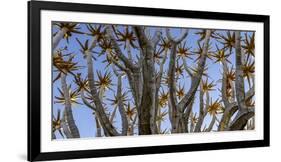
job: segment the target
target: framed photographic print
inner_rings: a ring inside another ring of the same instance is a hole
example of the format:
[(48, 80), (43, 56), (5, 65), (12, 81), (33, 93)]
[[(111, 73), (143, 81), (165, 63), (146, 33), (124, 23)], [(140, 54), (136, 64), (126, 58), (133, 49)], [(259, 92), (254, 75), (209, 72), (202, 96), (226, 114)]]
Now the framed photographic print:
[(222, 149), (269, 146), (269, 16), (195, 11), (113, 6), (70, 3), (30, 1), (28, 5), (28, 50), (28, 68), (29, 72), (28, 89), (28, 161), (132, 155)]

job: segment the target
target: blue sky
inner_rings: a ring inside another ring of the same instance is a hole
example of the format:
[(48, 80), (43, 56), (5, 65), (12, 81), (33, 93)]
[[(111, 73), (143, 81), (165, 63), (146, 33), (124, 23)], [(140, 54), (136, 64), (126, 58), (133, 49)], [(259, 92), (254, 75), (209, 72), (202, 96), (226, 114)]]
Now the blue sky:
[[(96, 129), (95, 121), (92, 110), (87, 107), (83, 105), (73, 104), (72, 107), (74, 118), (80, 133), (81, 138), (90, 137), (95, 137)], [(79, 62), (79, 66), (85, 66), (78, 72), (82, 73), (82, 77), (85, 78), (87, 76), (87, 72), (86, 61), (80, 51), (79, 52), (80, 47), (75, 39), (78, 38), (82, 43), (87, 39), (91, 40), (92, 38), (86, 35), (73, 33), (69, 40), (68, 44), (65, 39), (61, 40), (57, 48), (62, 48), (66, 46), (68, 47), (67, 53), (73, 52), (75, 55), (74, 62)], [(111, 78), (113, 83), (114, 84), (112, 88), (115, 91), (107, 90), (105, 93), (105, 97), (103, 101), (109, 111), (113, 111), (113, 106), (110, 105), (110, 101), (107, 100), (108, 98), (113, 99), (115, 93), (117, 88), (117, 78), (114, 74), (111, 67), (106, 68), (107, 63), (102, 63), (105, 59), (105, 54), (98, 57), (95, 53), (94, 56), (98, 59), (93, 61), (93, 65), (94, 71), (101, 71), (103, 75), (107, 71), (111, 72), (112, 76)], [(214, 81), (215, 85), (216, 83), (215, 91), (210, 91), (210, 97), (214, 100), (221, 98), (219, 89), (221, 88), (221, 84), (219, 81), (222, 77), (222, 71), (221, 64), (217, 63), (215, 64), (213, 60), (207, 59), (208, 75), (210, 76), (209, 81)], [(189, 29), (189, 33), (187, 37), (183, 42), (186, 41), (186, 46), (191, 47), (190, 51), (195, 51), (198, 47), (197, 40), (201, 37), (195, 33), (201, 30), (199, 29)], [(187, 73), (185, 71), (182, 77), (181, 75), (178, 81), (180, 85), (185, 87), (185, 92), (187, 92), (189, 88), (190, 84), (190, 79)], [(195, 101), (193, 107), (192, 111), (198, 115), (199, 107), (199, 93), (196, 93)], [(57, 88), (61, 88), (60, 82), (58, 79), (53, 85), (53, 96), (59, 96)], [(216, 51), (216, 43), (220, 49), (224, 46), (214, 39), (211, 39), (211, 51)], [(53, 112), (55, 116), (58, 109), (62, 110), (64, 109), (64, 105), (56, 103), (55, 104), (53, 99)], [(73, 81), (74, 80), (72, 76), (68, 74), (67, 79), (67, 84), (72, 86), (72, 90), (76, 89), (77, 87)], [(127, 77), (122, 78), (123, 91), (129, 91), (129, 87)], [(115, 121), (114, 126), (120, 130), (121, 126), (120, 118), (119, 113), (116, 113)], [(161, 125), (162, 130), (170, 128), (170, 123), (167, 115), (165, 120)], [(172, 28), (171, 32), (174, 37), (178, 36), (181, 32), (181, 28)], [(194, 62), (196, 56), (190, 56), (194, 59), (187, 59), (188, 66), (196, 67), (196, 62)], [(232, 49), (232, 53), (228, 59), (232, 62), (233, 67), (235, 68), (235, 51)], [(211, 116), (207, 115), (202, 126), (207, 125), (211, 121)], [(81, 29), (78, 31), (88, 32), (85, 24), (80, 24)], [(169, 60), (169, 56), (164, 66), (166, 73), (168, 69)], [(153, 36), (154, 27), (147, 27), (147, 29)], [(128, 97), (131, 105), (133, 105), (133, 101), (130, 91)], [(132, 49), (133, 58), (136, 59), (137, 51)], [(221, 34), (225, 34), (227, 30), (216, 31)], [(97, 47), (93, 51), (100, 52), (101, 48)], [(167, 86), (162, 86), (164, 91), (167, 92)], [(53, 27), (53, 33), (55, 33), (58, 29), (55, 27)], [(167, 106), (161, 110), (164, 111), (168, 111)], [(56, 133), (57, 138), (61, 138), (57, 131)], [(54, 78), (58, 72), (53, 72), (53, 76)], [(123, 30), (123, 26), (119, 26), (118, 29)], [(244, 34), (242, 31), (241, 35), (243, 40)], [(83, 103), (80, 98), (77, 102)], [(162, 30), (164, 34), (162, 35), (165, 36), (165, 30)], [(213, 128), (215, 131), (216, 127), (216, 123)], [(95, 72), (95, 79), (97, 79), (97, 75)], [(248, 32), (248, 34), (252, 34), (252, 32)], [(123, 51), (123, 44), (121, 48)], [(156, 64), (156, 70), (158, 67)], [(245, 84), (247, 90), (247, 84)], [(178, 63), (182, 64), (181, 61)], [(204, 42), (202, 40), (201, 44)], [(220, 115), (217, 116), (220, 118)], [(125, 51), (122, 52), (126, 53)], [(206, 79), (205, 77), (202, 78)]]

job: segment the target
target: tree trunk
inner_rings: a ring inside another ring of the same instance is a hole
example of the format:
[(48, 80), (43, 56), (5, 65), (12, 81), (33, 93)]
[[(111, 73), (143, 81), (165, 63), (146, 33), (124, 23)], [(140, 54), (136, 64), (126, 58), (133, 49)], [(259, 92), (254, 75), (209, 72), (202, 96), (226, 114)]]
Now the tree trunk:
[(206, 131), (207, 132), (213, 131), (212, 130), (212, 129), (214, 125), (216, 120), (216, 116), (214, 115), (213, 114), (212, 119), (209, 125), (209, 126)]
[(195, 94), (197, 90), (199, 85), (204, 71), (206, 60), (207, 55), (208, 51), (208, 46), (210, 39), (211, 34), (211, 30), (206, 30), (206, 34), (201, 58), (199, 60), (197, 69), (198, 73), (192, 76), (191, 83), (191, 87), (188, 92), (178, 104), (178, 107), (183, 110), (187, 107), (194, 97)]
[[(100, 97), (95, 86), (94, 79), (93, 67), (92, 56), (90, 52), (88, 52), (86, 53), (87, 59), (88, 77), (89, 85), (91, 94), (96, 107), (96, 114), (98, 117), (100, 123), (104, 130), (105, 135), (114, 136), (118, 136), (119, 134), (115, 129), (108, 118), (104, 110), (104, 108), (101, 101), (99, 97)], [(93, 42), (92, 44), (94, 44)]]
[(235, 31), (235, 43), (236, 61), (236, 74), (235, 78), (236, 78), (235, 84), (236, 92), (236, 96), (238, 104), (238, 108), (240, 112), (241, 111), (246, 108), (245, 105), (244, 101), (245, 97), (244, 80), (242, 67), (242, 63), (241, 46), (240, 39), (241, 39), (239, 31)]
[(65, 118), (69, 128), (69, 130), (73, 138), (80, 138), (79, 130), (78, 129), (75, 123), (72, 112), (70, 97), (69, 90), (67, 86), (66, 79), (66, 75), (62, 73), (61, 74), (61, 81), (62, 89), (64, 94), (65, 100)]
[(206, 114), (204, 110), (204, 99), (203, 101), (204, 97), (204, 93), (202, 89), (200, 89), (200, 98), (199, 96), (200, 100), (199, 98), (200, 102), (200, 107), (198, 120), (195, 127), (194, 132), (201, 132), (201, 128), (205, 117), (206, 115), (204, 114)]
[(253, 109), (249, 109), (251, 110), (240, 112), (238, 112), (237, 116), (236, 116), (231, 125), (229, 128), (229, 130), (243, 130), (247, 123), (249, 119), (253, 117), (254, 115), (255, 114)]
[(68, 30), (67, 28), (63, 28), (59, 30), (53, 38), (53, 46), (52, 47), (53, 51), (56, 49), (60, 41), (66, 33)]
[[(155, 112), (153, 113), (157, 114), (153, 117), (156, 118), (153, 120), (157, 121), (156, 120), (157, 115), (160, 115), (161, 111), (161, 108), (159, 106), (159, 100), (158, 95), (159, 97), (159, 92), (161, 85), (162, 78), (164, 69), (164, 65), (167, 59), (168, 50), (164, 50), (164, 54), (162, 62), (161, 61), (159, 72), (155, 82), (156, 82), (155, 97)], [(157, 125), (158, 129), (158, 133), (160, 132), (161, 128), (161, 120), (159, 120)]]
[(148, 47), (143, 47), (146, 52), (144, 55), (144, 59), (142, 68), (143, 82), (142, 98), (141, 99), (139, 117), (140, 122), (139, 127), (139, 131), (140, 135), (143, 135), (152, 134), (151, 126), (153, 126), (153, 122), (152, 124), (150, 120), (151, 118), (151, 111), (154, 111), (155, 103), (155, 95), (154, 97), (155, 84), (154, 75), (153, 50), (152, 46), (148, 45)]
[(235, 82), (236, 94), (238, 108), (238, 112), (236, 116), (231, 124), (229, 128), (231, 130), (243, 130), (247, 123), (249, 119), (253, 117), (255, 113), (255, 112), (254, 108), (250, 108), (246, 106), (245, 101), (245, 97), (244, 80), (242, 68), (242, 60), (241, 41), (240, 31), (235, 31), (235, 42), (236, 62), (236, 78)]
[(117, 89), (118, 105), (118, 109), (121, 117), (122, 127), (122, 135), (127, 135), (128, 127), (128, 122), (124, 107), (124, 105), (122, 99), (122, 80), (121, 75), (118, 75), (118, 82)]
[[(235, 100), (233, 99), (230, 102), (227, 96), (227, 81), (226, 74), (228, 69), (227, 65), (225, 61), (223, 61), (223, 70), (222, 83), (221, 92), (222, 100), (224, 104), (225, 108), (225, 110), (219, 123), (218, 130), (218, 131), (222, 131), (228, 129), (230, 120), (233, 115), (238, 109), (237, 103), (233, 101)], [(236, 98), (235, 97), (234, 92), (234, 86), (231, 86), (233, 92), (231, 93), (233, 94), (232, 98)], [(229, 83), (232, 85), (233, 85), (233, 83)]]
[(158, 41), (157, 42), (157, 37), (156, 37), (151, 40), (149, 40), (146, 36), (142, 27), (136, 26), (134, 28), (136, 35), (137, 35), (142, 54), (144, 58), (142, 61), (142, 71), (143, 83), (142, 96), (140, 105), (139, 110), (139, 135), (153, 134), (157, 133), (157, 130), (155, 118), (155, 101), (156, 95), (155, 97), (156, 85), (155, 71), (154, 64), (154, 57), (153, 57), (156, 45)]
[(95, 117), (96, 126), (96, 130), (97, 128), (96, 133), (96, 137), (101, 137), (101, 127), (97, 116), (95, 115), (94, 119)]
[(54, 132), (52, 132), (52, 140), (56, 139), (56, 136)]
[(174, 133), (178, 132), (179, 117), (179, 113), (177, 107), (176, 89), (175, 83), (176, 81), (175, 74), (175, 70), (176, 54), (176, 50), (177, 44), (174, 42), (173, 41), (171, 48), (170, 59), (168, 72), (169, 82), (168, 80), (169, 94), (169, 98), (171, 102), (172, 119), (171, 123), (172, 127), (172, 133)]
[[(170, 86), (169, 84), (170, 92), (170, 96), (172, 93), (172, 95), (169, 100), (175, 100), (171, 102), (171, 106), (176, 108), (174, 108), (174, 110), (177, 114), (172, 115), (174, 116), (172, 120), (172, 132), (178, 132), (178, 127), (180, 119), (182, 120), (182, 119), (185, 115), (183, 114), (186, 110), (188, 106), (193, 100), (201, 80), (204, 71), (208, 50), (208, 46), (210, 39), (211, 34), (211, 30), (206, 30), (206, 35), (203, 47), (202, 56), (199, 61), (197, 66), (198, 72), (197, 74), (192, 74), (191, 79), (191, 86), (188, 92), (179, 103), (176, 103), (176, 101), (173, 96), (174, 91), (170, 89), (172, 88), (173, 90), (173, 81), (170, 81)], [(170, 61), (169, 71), (171, 76), (168, 77), (172, 77), (174, 76), (173, 69), (174, 63), (173, 59), (175, 59), (171, 56)], [(187, 33), (180, 38), (182, 39), (178, 39), (178, 41), (176, 41), (170, 37), (168, 32), (168, 38), (174, 42), (180, 43), (181, 42), (177, 42), (180, 40), (180, 41), (187, 36)], [(173, 54), (171, 50), (171, 55), (172, 55)], [(174, 105), (172, 104), (176, 104), (176, 106)]]

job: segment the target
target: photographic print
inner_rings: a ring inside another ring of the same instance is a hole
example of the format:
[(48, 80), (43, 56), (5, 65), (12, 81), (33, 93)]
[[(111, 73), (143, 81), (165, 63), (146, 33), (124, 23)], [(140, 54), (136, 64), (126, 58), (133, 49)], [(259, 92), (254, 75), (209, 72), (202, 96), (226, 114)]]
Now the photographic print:
[(164, 9), (72, 3), (30, 1), (28, 5), (28, 143), (28, 160), (33, 161), (132, 155), (209, 150), (227, 149), (269, 146), (269, 82), (269, 16), (198, 11)]
[(244, 130), (243, 131), (255, 130), (255, 31), (242, 31), (218, 29), (209, 29), (151, 26), (126, 25), (68, 22), (52, 22), (52, 70), (53, 87), (52, 124), (52, 139), (89, 138), (120, 136), (163, 135), (181, 133), (194, 133)]

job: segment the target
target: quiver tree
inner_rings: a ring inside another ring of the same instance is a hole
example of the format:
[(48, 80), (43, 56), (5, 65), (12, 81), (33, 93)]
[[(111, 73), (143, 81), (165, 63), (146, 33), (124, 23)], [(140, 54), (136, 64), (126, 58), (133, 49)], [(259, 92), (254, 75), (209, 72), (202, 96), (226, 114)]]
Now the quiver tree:
[[(55, 23), (59, 28), (53, 38), (53, 63), (57, 74), (53, 81), (61, 80), (58, 91), (60, 95), (55, 103), (63, 104), (63, 118), (53, 118), (53, 132), (59, 132), (62, 137), (71, 138), (80, 137), (79, 132), (71, 111), (73, 103), (90, 108), (95, 123), (96, 137), (109, 136), (142, 135), (172, 133), (204, 132), (230, 130), (254, 129), (254, 121), (254, 108), (254, 34), (244, 32), (244, 36), (238, 31), (226, 31), (183, 29), (177, 33), (177, 29), (169, 28), (137, 26), (84, 24), (70, 23)], [(66, 54), (66, 51), (70, 51), (67, 44), (73, 44), (75, 53)], [(67, 39), (64, 48), (57, 48), (63, 38)], [(208, 69), (213, 63), (217, 68), (217, 72)], [(66, 77), (70, 77), (74, 84), (70, 84)], [(70, 37), (74, 37), (77, 39), (68, 41)], [(101, 63), (104, 68), (100, 69)], [(216, 75), (214, 80), (213, 75)]]
[[(73, 71), (75, 71), (79, 69), (79, 67), (76, 62), (73, 62), (74, 55), (70, 54), (68, 54), (68, 60), (64, 61), (64, 56), (60, 50), (54, 54), (53, 59), (53, 65), (56, 67), (59, 74), (57, 75), (60, 77), (61, 83), (61, 89), (63, 89), (58, 91), (61, 93), (61, 97), (56, 97), (61, 101), (57, 101), (63, 104), (65, 108), (64, 111), (64, 124), (67, 125), (66, 128), (69, 129), (70, 135), (73, 138), (80, 138), (79, 130), (78, 129), (75, 123), (75, 121), (72, 113), (72, 109), (71, 107), (73, 102), (77, 102), (72, 98), (73, 94), (70, 94), (70, 90), (71, 88), (67, 86), (66, 78), (68, 74), (72, 74), (73, 76)], [(75, 95), (75, 91), (74, 96), (75, 98)], [(55, 78), (58, 79), (58, 77)]]
[[(219, 124), (218, 130), (239, 130), (244, 129), (249, 119), (254, 116), (254, 105), (252, 101), (255, 92), (254, 89), (254, 64), (248, 65), (247, 62), (251, 60), (249, 59), (251, 54), (251, 59), (254, 59), (254, 45), (254, 41), (252, 41), (252, 44), (245, 44), (244, 47), (246, 49), (251, 48), (251, 53), (246, 52), (241, 47), (241, 35), (240, 31), (235, 31), (232, 35), (228, 34), (232, 41), (232, 43), (227, 46), (229, 49), (235, 48), (235, 62), (236, 70), (229, 69), (225, 59), (222, 60), (223, 71), (222, 86), (221, 90), (222, 94), (222, 99), (225, 106), (225, 110), (223, 115)], [(251, 80), (247, 77), (247, 80), (249, 84), (248, 91), (245, 91), (245, 84), (244, 86), (245, 77), (250, 75), (252, 80), (252, 87), (251, 84)], [(245, 54), (248, 54), (247, 59), (245, 58)], [(248, 37), (246, 37), (246, 42), (248, 42)], [(244, 69), (252, 69), (250, 70), (242, 70)], [(232, 122), (229, 121), (233, 118)], [(227, 38), (224, 39), (227, 41)]]

